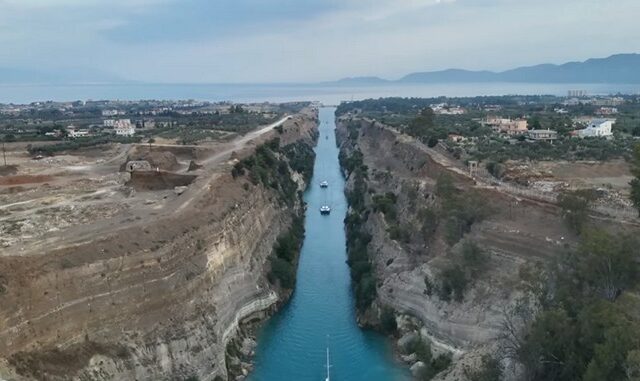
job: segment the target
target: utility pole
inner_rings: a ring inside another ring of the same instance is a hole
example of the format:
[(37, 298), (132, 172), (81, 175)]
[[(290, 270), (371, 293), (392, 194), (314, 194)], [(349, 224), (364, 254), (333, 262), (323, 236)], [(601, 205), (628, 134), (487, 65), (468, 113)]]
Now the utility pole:
[(3, 154), (4, 164), (5, 168), (7, 166), (6, 159), (5, 143), (3, 138), (2, 144)]

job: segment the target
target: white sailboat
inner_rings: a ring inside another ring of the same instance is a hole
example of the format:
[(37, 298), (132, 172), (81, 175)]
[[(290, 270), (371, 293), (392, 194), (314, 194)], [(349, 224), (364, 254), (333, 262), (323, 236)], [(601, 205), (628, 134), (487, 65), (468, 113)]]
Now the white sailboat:
[(329, 348), (327, 345), (326, 354), (326, 371), (327, 369), (326, 381), (330, 381), (330, 367), (331, 367), (329, 359), (330, 359), (329, 352)]

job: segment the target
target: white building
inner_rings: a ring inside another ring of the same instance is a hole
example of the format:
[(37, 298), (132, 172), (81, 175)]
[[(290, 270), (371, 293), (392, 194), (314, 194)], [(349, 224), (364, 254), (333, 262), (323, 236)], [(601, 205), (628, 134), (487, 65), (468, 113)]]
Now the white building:
[(603, 115), (613, 115), (618, 113), (618, 109), (615, 107), (600, 107), (597, 111), (598, 114)]
[(446, 115), (460, 115), (465, 113), (464, 109), (458, 106), (453, 105), (449, 105), (446, 103), (442, 103), (438, 104), (434, 104), (430, 105), (435, 114)]
[(126, 113), (123, 111), (115, 110), (115, 109), (113, 110), (102, 110), (102, 116), (112, 116), (123, 115)]
[(116, 135), (123, 136), (133, 136), (135, 133), (135, 125), (133, 125), (129, 119), (121, 119), (123, 120), (116, 120), (113, 127)]
[(543, 141), (552, 142), (552, 141), (557, 139), (558, 138), (558, 134), (556, 131), (548, 129), (541, 129), (537, 130), (530, 130), (528, 131), (528, 135), (529, 139), (536, 141)]
[(67, 132), (69, 137), (74, 138), (81, 137), (85, 137), (90, 135), (88, 130), (84, 129), (77, 129), (75, 126), (71, 125), (67, 127)]
[(578, 137), (605, 137), (612, 136), (612, 126), (615, 121), (606, 119), (593, 119), (587, 126), (585, 129), (578, 130)]
[(106, 127), (113, 128), (115, 126), (116, 120), (114, 119), (107, 119), (103, 120), (103, 126)]

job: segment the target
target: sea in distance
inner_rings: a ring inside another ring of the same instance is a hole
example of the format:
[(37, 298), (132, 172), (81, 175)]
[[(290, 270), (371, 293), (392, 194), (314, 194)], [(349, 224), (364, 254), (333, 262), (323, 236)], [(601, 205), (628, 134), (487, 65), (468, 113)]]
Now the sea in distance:
[(29, 103), (39, 101), (110, 100), (140, 100), (144, 99), (175, 100), (191, 99), (205, 101), (229, 101), (241, 103), (267, 102), (318, 101), (326, 105), (335, 105), (343, 101), (396, 96), (401, 97), (430, 97), (447, 96), (451, 97), (509, 95), (550, 95), (565, 96), (569, 90), (585, 90), (589, 95), (632, 94), (640, 94), (640, 84), (596, 84), (492, 83), (459, 83), (362, 85), (308, 84), (151, 84), (128, 83), (122, 84), (45, 85), (0, 85), (0, 103)]

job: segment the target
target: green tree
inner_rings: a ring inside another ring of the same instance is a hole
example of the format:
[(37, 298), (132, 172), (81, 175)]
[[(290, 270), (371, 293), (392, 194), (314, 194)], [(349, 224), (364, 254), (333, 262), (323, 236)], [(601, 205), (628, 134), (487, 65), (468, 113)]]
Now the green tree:
[(412, 120), (410, 122), (406, 130), (407, 133), (413, 136), (417, 137), (421, 139), (426, 138), (430, 135), (434, 126), (434, 119), (435, 115), (432, 109), (427, 107), (422, 109), (419, 115)]
[(380, 320), (382, 332), (389, 335), (397, 333), (397, 324), (394, 310), (389, 307), (384, 307), (381, 312)]
[(446, 199), (453, 197), (455, 195), (456, 191), (455, 185), (454, 185), (452, 176), (445, 172), (439, 175), (436, 181), (435, 191), (436, 195), (442, 197)]
[(549, 381), (572, 380), (579, 380), (583, 369), (580, 365), (580, 359), (574, 355), (578, 350), (576, 339), (578, 337), (575, 324), (564, 309), (559, 308), (544, 311), (537, 317), (526, 336), (524, 342), (518, 351), (519, 360), (524, 366), (527, 380), (544, 380)]
[(577, 261), (578, 277), (607, 300), (614, 300), (625, 289), (631, 286), (636, 279), (638, 273), (637, 254), (637, 242), (629, 237), (615, 236), (602, 230), (590, 230), (578, 249)]
[(12, 134), (8, 134), (4, 136), (2, 140), (2, 146), (3, 154), (4, 166), (7, 166), (6, 156), (6, 152), (5, 143), (17, 141), (14, 135)]
[(484, 355), (479, 368), (472, 370), (465, 369), (465, 375), (468, 381), (500, 381), (502, 376), (503, 370), (502, 366), (498, 360), (494, 358), (489, 355)]
[(442, 300), (449, 301), (452, 296), (454, 300), (461, 303), (464, 297), (464, 292), (466, 289), (469, 282), (465, 272), (460, 265), (455, 265), (444, 269), (441, 273), (441, 283), (439, 291), (439, 295)]
[(626, 376), (628, 381), (640, 381), (640, 348), (635, 350), (629, 351), (626, 358), (624, 368), (625, 366), (625, 370)]
[(436, 212), (430, 208), (424, 208), (419, 211), (418, 216), (422, 222), (421, 231), (423, 238), (427, 242), (431, 240), (435, 234), (436, 230), (438, 226), (438, 216)]
[(608, 380), (623, 380), (626, 376), (626, 361), (630, 351), (640, 349), (640, 328), (620, 306), (614, 303), (601, 300), (587, 306), (578, 316), (578, 324), (580, 328), (580, 342), (582, 346), (577, 353), (585, 357), (586, 369), (583, 379), (585, 381)]
[(479, 247), (476, 243), (468, 240), (463, 242), (462, 249), (462, 257), (465, 267), (469, 268), (472, 274), (472, 275), (482, 271), (486, 268), (488, 261), (488, 256), (483, 249)]
[(562, 215), (568, 227), (578, 234), (583, 230), (584, 226), (588, 219), (589, 208), (594, 198), (591, 191), (585, 190), (580, 190), (578, 191), (570, 191), (564, 192), (559, 195), (557, 200), (558, 204), (562, 210)]
[(506, 169), (504, 165), (500, 163), (494, 161), (490, 161), (485, 164), (486, 170), (493, 176), (499, 179), (501, 179), (504, 175), (506, 171)]

